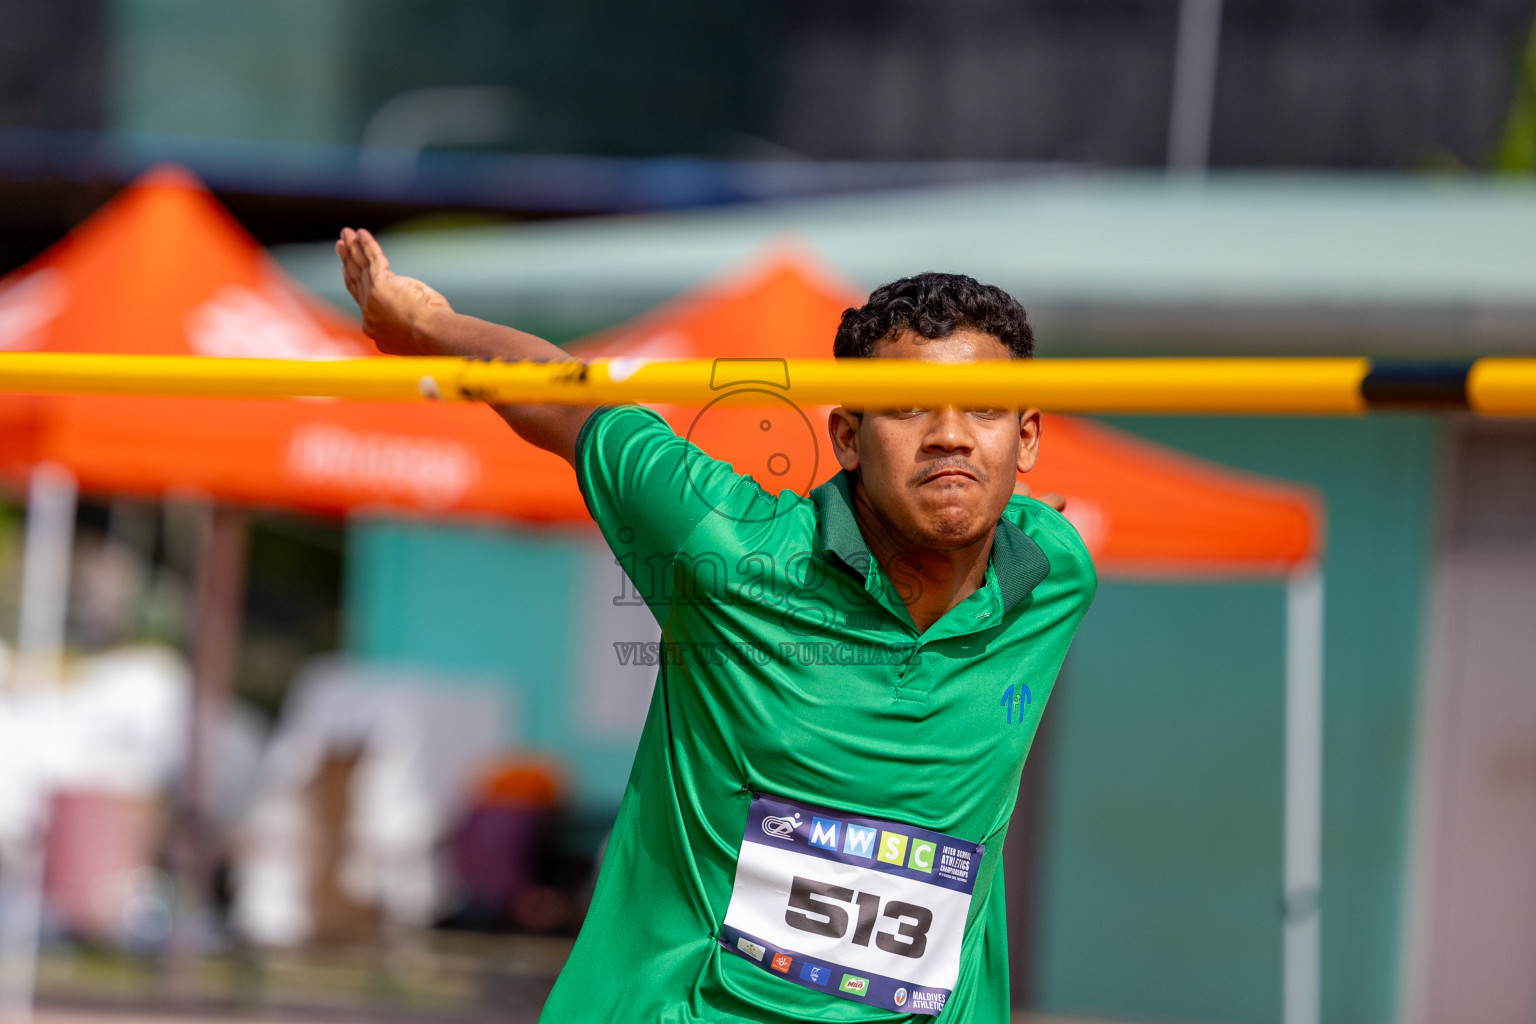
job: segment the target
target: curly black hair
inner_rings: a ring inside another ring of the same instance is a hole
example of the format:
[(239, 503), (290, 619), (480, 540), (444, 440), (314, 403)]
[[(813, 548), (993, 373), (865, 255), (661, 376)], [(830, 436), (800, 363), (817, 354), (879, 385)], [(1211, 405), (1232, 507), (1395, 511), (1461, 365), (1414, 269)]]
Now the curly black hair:
[(870, 357), (877, 343), (910, 330), (927, 339), (937, 339), (967, 329), (997, 337), (1015, 358), (1032, 358), (1035, 338), (1024, 307), (1001, 288), (982, 284), (967, 275), (928, 272), (901, 279), (877, 288), (863, 306), (844, 310), (834, 343), (834, 357)]

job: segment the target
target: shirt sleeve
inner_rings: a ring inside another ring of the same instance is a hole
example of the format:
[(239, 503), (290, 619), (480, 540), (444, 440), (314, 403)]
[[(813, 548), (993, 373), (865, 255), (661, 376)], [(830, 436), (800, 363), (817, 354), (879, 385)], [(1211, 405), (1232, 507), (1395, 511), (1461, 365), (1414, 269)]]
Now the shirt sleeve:
[(1075, 528), (1064, 515), (1037, 499), (1017, 495), (1010, 499), (1005, 515), (1028, 534), (1041, 547), (1051, 564), (1050, 582), (1053, 588), (1062, 587), (1074, 594), (1085, 612), (1095, 596), (1097, 588), (1097, 573), (1089, 551)]
[(701, 544), (719, 543), (721, 530), (698, 530), (706, 520), (717, 519), (723, 526), (750, 517), (753, 509), (776, 500), (750, 479), (736, 473), (730, 464), (713, 458), (675, 432), (658, 413), (640, 406), (604, 406), (591, 414), (577, 437), (575, 465), (577, 481), (587, 508), (638, 593), (661, 620), (671, 592), (672, 562)]

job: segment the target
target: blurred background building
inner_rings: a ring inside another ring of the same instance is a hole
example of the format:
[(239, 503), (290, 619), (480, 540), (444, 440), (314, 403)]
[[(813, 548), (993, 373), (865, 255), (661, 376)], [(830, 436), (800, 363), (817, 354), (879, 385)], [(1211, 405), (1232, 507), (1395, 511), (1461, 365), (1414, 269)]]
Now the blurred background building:
[[(701, 3), (498, 3), (491, 0), (278, 0), (256, 7), (185, 0), (4, 0), (5, 56), (0, 84), (6, 259), (13, 266), (95, 205), (109, 181), (152, 158), (180, 157), (214, 185), (263, 242), (320, 236), (350, 218), (384, 222), (445, 207), (528, 215), (681, 206), (794, 192), (1017, 174), (1022, 163), (1157, 168), (1167, 160), (1180, 3), (1163, 0), (776, 3), (736, 9)], [(1209, 137), (1209, 163), (1221, 168), (1475, 171), (1530, 151), (1505, 139), (1531, 130), (1510, 124), (1531, 13), (1521, 0), (1340, 0), (1241, 0), (1214, 6), (1220, 24)], [(606, 157), (595, 164), (487, 159), (522, 154)], [(687, 166), (613, 163), (620, 158), (685, 158)], [(767, 162), (757, 175), (707, 162)], [(357, 146), (409, 150), (358, 161)]]
[[(575, 342), (778, 251), (798, 251), (855, 292), (919, 269), (961, 270), (1007, 287), (1030, 307), (1043, 355), (1356, 354), (1444, 358), (1536, 349), (1536, 2), (1529, 0), (911, 0), (766, 3), (435, 0), (0, 0), (0, 272), (10, 273), (58, 241), (147, 167), (170, 160), (191, 169), (298, 281), (344, 306), (328, 240), (344, 224), (387, 231), (397, 268), (430, 281), (463, 310)], [(172, 814), (184, 729), (122, 707), (184, 708), (209, 503), (195, 494), (84, 494), (75, 517), (67, 631), (71, 704), (27, 713), (116, 723), (123, 760), (74, 760), (52, 804), (39, 991), (44, 1006), (161, 1006), (192, 991), (213, 1009), (531, 1019), (575, 929), (629, 766), (655, 668), (620, 662), (614, 642), (650, 639), (651, 624), (622, 607), (623, 576), (593, 535), (579, 528), (354, 510), (348, 517), (251, 510), (226, 759), (213, 903), (190, 934), (171, 926), (185, 864)], [(1333, 1022), (1531, 1021), (1536, 1003), (1536, 433), (1527, 426), (1391, 413), (1366, 419), (1116, 418), (1114, 426), (1233, 468), (1309, 485), (1327, 508), (1322, 1020)], [(1008, 866), (1016, 1004), (1022, 1012), (1098, 1020), (1280, 1021), (1284, 589), (1269, 581), (1225, 578), (1198, 582), (1109, 581), (1084, 625), (1030, 762)], [(0, 511), (0, 638), (16, 643), (27, 480), (13, 478)], [(79, 900), (83, 879), (111, 876), (117, 896)], [(116, 843), (91, 863), (70, 831)], [(214, 965), (186, 983), (185, 948)], [(74, 731), (67, 742), (96, 751), (101, 733)], [(131, 762), (133, 787), (100, 784)]]

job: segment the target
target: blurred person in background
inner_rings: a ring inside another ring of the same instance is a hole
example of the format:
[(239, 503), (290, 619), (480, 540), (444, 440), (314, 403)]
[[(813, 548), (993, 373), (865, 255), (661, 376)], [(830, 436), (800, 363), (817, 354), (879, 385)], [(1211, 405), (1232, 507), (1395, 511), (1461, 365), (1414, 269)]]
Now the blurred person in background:
[[(497, 410), (521, 437), (570, 461), (590, 513), (663, 628), (663, 657), (639, 748), (586, 922), (543, 1012), (543, 1020), (892, 1020), (892, 1013), (991, 1021), (1009, 1018), (1005, 906), (999, 864), (1024, 760), (1070, 641), (1095, 592), (1096, 578), (1085, 546), (1057, 510), (1014, 490), (1016, 478), (1034, 466), (1041, 434), (1038, 409), (832, 409), (827, 425), (842, 471), (806, 496), (771, 492), (676, 435), (658, 414), (639, 406), (579, 407), (518, 405)], [(949, 363), (1032, 357), (1034, 336), (1021, 305), (1002, 291), (960, 275), (924, 274), (877, 289), (863, 307), (846, 310), (833, 345), (836, 357), (895, 357)], [(546, 361), (570, 360), (559, 347), (519, 331), (458, 314), (426, 284), (395, 274), (370, 233), (345, 229), (336, 247), (367, 333), (390, 354)]]

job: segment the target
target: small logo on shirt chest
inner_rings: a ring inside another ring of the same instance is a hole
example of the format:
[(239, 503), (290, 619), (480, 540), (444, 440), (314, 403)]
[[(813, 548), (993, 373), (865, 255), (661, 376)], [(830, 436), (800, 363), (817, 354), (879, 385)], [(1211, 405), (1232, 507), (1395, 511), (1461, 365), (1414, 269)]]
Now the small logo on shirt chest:
[(1025, 720), (1021, 705), (1032, 703), (1032, 697), (1028, 688), (1023, 684), (1010, 684), (1003, 693), (999, 703), (1004, 710), (1007, 724), (1013, 724), (1016, 718), (1021, 723)]

